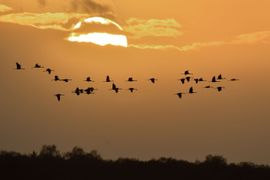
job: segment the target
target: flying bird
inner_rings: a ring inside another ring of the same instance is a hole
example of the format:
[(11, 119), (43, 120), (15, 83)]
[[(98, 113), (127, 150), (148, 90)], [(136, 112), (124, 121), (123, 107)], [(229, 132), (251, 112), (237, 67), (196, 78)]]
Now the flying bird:
[(217, 79), (220, 80), (224, 80), (225, 78), (221, 75), (223, 74), (220, 74)]
[(90, 78), (92, 77), (87, 77), (85, 81), (88, 82), (95, 82)]
[(224, 88), (225, 90), (225, 87), (223, 87), (219, 86), (221, 87), (217, 87), (215, 88), (219, 91), (217, 92), (221, 92)]
[(200, 81), (198, 78), (195, 78), (194, 80), (197, 85)]
[(55, 94), (56, 97), (59, 102), (61, 101), (61, 97), (65, 95), (63, 94)]
[(154, 85), (156, 83), (157, 79), (155, 78), (150, 78), (149, 81), (151, 81)]
[(36, 65), (32, 68), (36, 69), (40, 69), (44, 68), (44, 67), (38, 64), (34, 64)]
[(208, 85), (208, 86), (203, 87), (207, 89), (214, 88), (212, 86)]
[(97, 90), (93, 87), (90, 87), (84, 90), (86, 93), (86, 94), (91, 95), (89, 94), (94, 94), (94, 91)]
[(71, 81), (73, 80), (71, 79), (62, 79), (59, 81), (62, 81), (66, 83), (70, 82)]
[(116, 92), (114, 93), (119, 93), (119, 91), (123, 89), (120, 88), (116, 88), (112, 90)]
[(211, 81), (213, 83), (214, 83), (221, 82), (217, 80), (215, 76), (214, 75)]
[(133, 88), (129, 88), (128, 91), (131, 91), (129, 92), (133, 93), (139, 89)]
[(176, 93), (177, 96), (181, 99), (182, 99), (183, 95), (184, 94), (186, 93), (178, 92), (180, 93)]
[(187, 82), (190, 82), (191, 78), (192, 77), (188, 76), (186, 78)]
[(182, 79), (178, 79), (180, 80), (182, 84), (186, 84), (185, 83), (186, 78), (180, 78)]
[(233, 78), (231, 79), (229, 80), (231, 81), (239, 81), (239, 79)]
[(78, 96), (83, 93), (84, 90), (81, 89), (77, 87), (74, 92), (73, 90), (73, 94), (74, 93)]
[(127, 81), (130, 82), (136, 82), (138, 80), (135, 80), (131, 77), (129, 77)]
[(117, 87), (115, 83), (113, 83), (112, 86), (112, 90), (115, 90)]
[(201, 83), (199, 82), (203, 82), (206, 81), (202, 78), (195, 78), (194, 80), (196, 84)]
[(187, 76), (188, 75), (194, 75), (188, 71), (190, 70), (186, 70), (183, 74)]
[(53, 70), (49, 68), (48, 68), (43, 72), (48, 72), (46, 73), (50, 74), (55, 70)]
[(110, 78), (110, 76), (106, 76), (106, 78), (105, 82), (113, 82)]
[(20, 65), (17, 61), (16, 64), (16, 70), (24, 70), (24, 69), (21, 64)]
[(207, 80), (202, 79), (204, 78), (199, 78), (199, 82), (203, 82)]
[(56, 75), (56, 77), (55, 75), (53, 81), (60, 81), (62, 79), (58, 78), (60, 77)]
[(192, 86), (189, 90), (189, 94), (192, 94), (196, 93), (193, 88)]

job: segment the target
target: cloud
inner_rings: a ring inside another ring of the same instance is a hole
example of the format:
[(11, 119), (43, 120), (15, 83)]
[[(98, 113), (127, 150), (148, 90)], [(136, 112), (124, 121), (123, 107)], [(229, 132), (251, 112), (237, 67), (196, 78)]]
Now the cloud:
[[(114, 18), (113, 12), (112, 12), (111, 8), (107, 5), (96, 2), (93, 0), (67, 0), (67, 7), (66, 11), (62, 12), (46, 12), (42, 13), (26, 12), (6, 13), (0, 16), (0, 22), (13, 23), (21, 25), (25, 25), (30, 26), (41, 29), (53, 29), (57, 30), (70, 31), (73, 25), (78, 22), (85, 18), (92, 16), (101, 16), (110, 18)], [(46, 7), (50, 8), (49, 4), (54, 4), (49, 0), (34, 0), (42, 7)], [(0, 4), (0, 12), (7, 12), (13, 9), (5, 5)]]
[(151, 44), (153, 45), (145, 44), (129, 44), (128, 47), (130, 47), (138, 49), (145, 49), (160, 50), (174, 49), (180, 51), (181, 51), (181, 48), (177, 46), (173, 45), (155, 45)]
[(197, 42), (186, 45), (179, 47), (180, 51), (189, 51), (199, 49), (206, 47), (211, 47), (224, 45), (226, 43), (223, 41), (214, 41), (210, 42)]
[(269, 43), (270, 39), (270, 31), (259, 31), (261, 32), (256, 32), (245, 34), (240, 35), (236, 37), (237, 38), (230, 43), (233, 44), (244, 44), (242, 43), (248, 44), (252, 44), (260, 42), (261, 43)]
[(0, 13), (3, 13), (13, 10), (12, 8), (3, 4), (0, 4)]
[(174, 49), (178, 51), (184, 52), (199, 49), (204, 47), (215, 46), (219, 46), (224, 44), (224, 42), (220, 41), (213, 41), (215, 42), (198, 43), (193, 43), (182, 46), (170, 45), (158, 45), (150, 44), (152, 45), (144, 44), (130, 44), (129, 47), (131, 47), (141, 49), (146, 49), (161, 50)]
[(71, 30), (73, 24), (74, 24), (83, 18), (85, 18), (89, 16), (89, 14), (71, 13), (62, 13), (64, 12), (52, 13), (49, 12), (45, 13), (33, 13), (25, 12), (23, 13), (16, 13), (8, 14), (0, 16), (0, 22), (13, 23), (21, 25), (25, 25), (34, 27), (40, 29), (53, 29), (58, 30), (67, 31)]
[(196, 42), (181, 46), (173, 45), (160, 45), (156, 44), (152, 45), (146, 44), (130, 44), (129, 47), (131, 47), (139, 49), (147, 49), (160, 50), (164, 50), (173, 49), (181, 52), (185, 52), (199, 49), (209, 47), (217, 47), (227, 45), (236, 45), (259, 44), (270, 44), (270, 31), (258, 31), (260, 32), (256, 32), (238, 35), (231, 40), (229, 41), (220, 41), (200, 42)]
[(183, 33), (179, 30), (181, 26), (176, 20), (172, 19), (151, 19), (147, 20), (134, 18), (132, 18), (128, 20), (127, 19), (126, 26), (124, 26), (124, 30), (128, 33), (130, 38), (134, 38), (136, 39), (146, 37), (177, 37), (182, 35)]
[(112, 12), (111, 8), (107, 5), (98, 3), (93, 0), (74, 0), (71, 2), (72, 10), (73, 11), (77, 12), (92, 13), (107, 14), (111, 14)]

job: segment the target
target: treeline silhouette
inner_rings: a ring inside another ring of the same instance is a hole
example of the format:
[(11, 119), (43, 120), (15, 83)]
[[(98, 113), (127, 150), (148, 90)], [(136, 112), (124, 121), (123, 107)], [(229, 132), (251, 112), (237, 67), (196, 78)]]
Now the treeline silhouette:
[(108, 180), (110, 179), (141, 180), (146, 179), (153, 180), (157, 179), (172, 180), (172, 179), (185, 180), (201, 179), (210, 180), (266, 180), (270, 180), (270, 167), (266, 165), (258, 165), (248, 162), (236, 163), (228, 163), (224, 157), (218, 156), (208, 155), (204, 161), (197, 161), (194, 163), (186, 161), (169, 158), (163, 158), (146, 161), (142, 161), (135, 159), (121, 158), (117, 160), (106, 160), (101, 157), (97, 151), (86, 152), (81, 148), (75, 147), (69, 152), (61, 153), (57, 149), (55, 145), (44, 145), (39, 152), (33, 152), (30, 154), (23, 154), (15, 152), (3, 151), (0, 152), (0, 179), (25, 179), (29, 180), (33, 179), (37, 180), (66, 179), (64, 180), (71, 179), (78, 180), (91, 179), (95, 180), (104, 179)]

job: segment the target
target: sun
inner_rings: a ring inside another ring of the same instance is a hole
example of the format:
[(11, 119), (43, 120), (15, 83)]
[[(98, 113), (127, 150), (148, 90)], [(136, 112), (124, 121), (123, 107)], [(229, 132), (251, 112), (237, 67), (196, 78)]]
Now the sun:
[[(105, 46), (110, 45), (115, 46), (128, 47), (128, 40), (126, 35), (124, 35), (123, 28), (117, 23), (109, 19), (101, 17), (91, 17), (79, 22), (73, 27), (73, 31), (69, 36), (67, 41), (76, 42), (92, 43), (101, 46)], [(113, 30), (106, 29), (106, 31), (104, 30), (104, 26), (109, 26)], [(99, 25), (99, 27), (98, 28), (94, 25)], [(114, 32), (116, 31), (117, 33)]]

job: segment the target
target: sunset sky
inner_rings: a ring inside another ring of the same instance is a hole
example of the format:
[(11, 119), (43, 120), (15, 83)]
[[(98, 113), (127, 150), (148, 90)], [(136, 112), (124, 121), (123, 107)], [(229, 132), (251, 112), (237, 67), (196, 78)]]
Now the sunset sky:
[[(209, 154), (222, 155), (232, 162), (248, 161), (270, 164), (270, 85), (269, 81), (270, 75), (270, 0), (158, 0), (136, 1), (122, 0), (0, 0), (0, 127), (0, 149), (11, 150), (30, 153), (33, 149), (38, 151), (43, 144), (56, 144), (61, 151), (66, 151), (77, 145), (87, 150), (97, 149), (104, 158), (131, 157), (145, 160), (164, 156), (193, 161), (202, 160)], [(223, 74), (227, 79), (240, 78), (238, 82), (224, 81), (221, 85), (227, 87), (222, 94), (213, 89), (203, 89), (210, 83), (182, 85), (176, 80), (182, 77), (183, 70), (189, 70), (197, 77), (203, 77), (209, 80), (215, 75)], [(110, 91), (110, 84), (103, 83), (107, 74), (123, 89), (133, 86), (139, 89), (132, 95), (126, 91), (116, 94)], [(92, 85), (98, 89), (95, 95), (78, 97), (71, 93), (78, 86), (84, 88)], [(51, 76), (39, 70), (31, 69), (36, 62), (55, 70)], [(187, 92), (190, 86), (194, 86), (197, 93), (193, 95), (185, 95), (180, 101), (175, 94), (180, 91)], [(72, 83), (52, 82), (53, 75), (72, 79)], [(27, 69), (23, 71), (14, 70), (16, 61), (20, 63)], [(53, 97), (57, 93), (66, 94), (60, 103)], [(91, 76), (96, 82), (90, 85), (83, 81), (87, 76)], [(125, 81), (130, 75), (139, 81), (131, 84)], [(159, 80), (154, 86), (147, 80), (153, 76)]]

